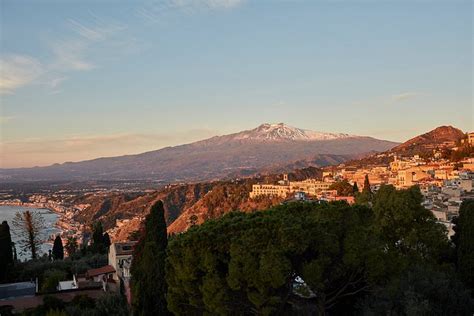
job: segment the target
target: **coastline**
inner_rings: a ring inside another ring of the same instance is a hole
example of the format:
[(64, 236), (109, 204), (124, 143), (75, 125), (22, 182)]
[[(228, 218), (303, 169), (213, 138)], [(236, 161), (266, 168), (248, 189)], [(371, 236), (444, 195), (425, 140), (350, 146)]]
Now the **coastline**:
[[(0, 206), (22, 207), (27, 208), (40, 209), (44, 209), (49, 211), (59, 216), (53, 226), (61, 232), (59, 233), (62, 237), (66, 232), (72, 233), (75, 236), (79, 230), (80, 223), (73, 221), (72, 218), (68, 218), (67, 214), (68, 208), (65, 206), (58, 203), (42, 202), (26, 202), (6, 200), (4, 201), (0, 201)], [(50, 240), (50, 236), (48, 236), (48, 243)]]

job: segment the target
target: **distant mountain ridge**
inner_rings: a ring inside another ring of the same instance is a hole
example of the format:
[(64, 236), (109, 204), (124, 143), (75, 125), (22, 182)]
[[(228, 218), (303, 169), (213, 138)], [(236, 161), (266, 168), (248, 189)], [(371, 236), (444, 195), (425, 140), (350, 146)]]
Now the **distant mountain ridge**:
[(253, 129), (223, 136), (218, 136), (188, 144), (165, 148), (140, 154), (96, 159), (81, 162), (57, 164), (47, 167), (8, 169), (0, 170), (0, 182), (46, 180), (52, 181), (63, 180), (158, 180), (164, 183), (215, 180), (243, 170), (250, 170), (254, 173), (269, 166), (285, 166), (296, 161), (309, 159), (317, 166), (339, 163), (363, 154), (388, 150), (398, 144), (393, 142), (367, 137), (336, 133), (327, 133), (310, 131), (289, 126), (283, 123), (273, 124), (265, 123)]

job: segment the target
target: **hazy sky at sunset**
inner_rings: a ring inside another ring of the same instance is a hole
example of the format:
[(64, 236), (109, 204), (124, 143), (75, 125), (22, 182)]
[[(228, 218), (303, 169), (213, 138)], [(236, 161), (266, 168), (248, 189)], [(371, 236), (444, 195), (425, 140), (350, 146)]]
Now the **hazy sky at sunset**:
[(328, 1), (230, 0), (80, 1), (0, 0), (0, 167), (34, 166), (106, 156), (137, 153), (255, 127), (264, 122), (284, 122), (290, 125), (313, 130), (367, 135), (390, 140), (401, 141), (441, 125), (453, 125), (464, 130), (473, 130), (473, 52), (472, 1)]

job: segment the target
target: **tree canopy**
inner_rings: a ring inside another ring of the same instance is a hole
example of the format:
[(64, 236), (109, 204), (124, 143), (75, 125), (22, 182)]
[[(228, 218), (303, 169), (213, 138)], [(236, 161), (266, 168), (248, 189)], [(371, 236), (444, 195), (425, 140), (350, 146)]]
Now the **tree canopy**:
[(453, 239), (456, 249), (456, 265), (462, 280), (464, 281), (466, 285), (474, 291), (474, 200), (465, 200), (461, 205), (459, 215), (455, 220), (455, 224), (454, 228), (455, 232)]
[[(302, 306), (309, 306), (310, 313), (326, 314), (339, 314), (356, 310), (377, 313), (387, 307), (386, 300), (392, 300), (394, 311), (411, 311), (416, 304), (410, 301), (411, 307), (404, 310), (400, 307), (411, 299), (424, 300), (426, 306), (420, 307), (419, 311), (427, 312), (435, 310), (440, 303), (444, 304), (443, 310), (468, 310), (472, 308), (469, 292), (456, 278), (454, 271), (446, 261), (446, 254), (450, 249), (444, 226), (437, 223), (432, 214), (421, 205), (421, 194), (417, 187), (405, 190), (397, 190), (392, 186), (382, 186), (373, 197), (373, 207), (336, 202), (322, 204), (307, 202), (292, 202), (266, 211), (251, 213), (233, 212), (219, 219), (206, 222), (170, 239), (166, 264), (166, 278), (168, 286), (167, 300), (169, 310), (176, 315), (213, 314), (225, 315), (242, 314), (282, 315), (300, 313)], [(416, 295), (411, 294), (409, 285), (412, 279), (421, 288), (425, 282), (432, 282), (430, 286)], [(450, 288), (456, 293), (458, 299), (449, 304)], [(426, 268), (426, 273), (415, 275), (419, 268)], [(446, 299), (436, 301), (435, 295), (444, 295)], [(455, 307), (456, 302), (464, 302), (465, 307)]]
[(250, 214), (232, 213), (219, 220), (207, 222), (200, 226), (192, 228), (186, 233), (175, 237), (170, 241), (167, 264), (168, 302), (170, 310), (176, 315), (191, 314), (229, 314), (233, 312), (265, 314), (281, 314), (289, 311), (296, 277), (301, 277), (314, 295), (313, 299), (320, 312), (333, 308), (336, 304), (355, 297), (368, 289), (367, 280), (376, 278), (383, 268), (383, 255), (380, 246), (372, 236), (371, 225), (361, 225), (373, 221), (371, 210), (363, 206), (352, 207), (345, 203), (340, 202), (323, 205), (304, 203), (293, 203), (267, 211)]
[(337, 190), (337, 194), (340, 196), (353, 196), (354, 194), (354, 188), (345, 178), (344, 180), (333, 183), (329, 188), (331, 190)]

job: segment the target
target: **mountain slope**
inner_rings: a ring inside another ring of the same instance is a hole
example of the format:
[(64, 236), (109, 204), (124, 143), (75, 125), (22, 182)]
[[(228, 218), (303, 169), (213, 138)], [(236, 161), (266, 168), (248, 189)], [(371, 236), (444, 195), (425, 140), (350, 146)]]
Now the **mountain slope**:
[(450, 149), (456, 145), (458, 141), (465, 137), (464, 131), (451, 126), (440, 126), (426, 133), (417, 136), (387, 151), (367, 156), (360, 159), (347, 161), (345, 164), (357, 167), (367, 166), (368, 165), (387, 164), (393, 160), (393, 155), (404, 156), (421, 155), (429, 158), (433, 153), (433, 149)]
[(219, 136), (189, 144), (165, 148), (141, 154), (97, 159), (82, 162), (58, 164), (47, 167), (16, 169), (5, 169), (0, 171), (0, 177), (1, 181), (56, 180), (75, 180), (108, 179), (118, 180), (133, 179), (151, 179), (165, 182), (196, 181), (218, 179), (241, 170), (258, 170), (264, 167), (285, 165), (299, 160), (312, 159), (316, 165), (321, 166), (336, 162), (342, 162), (358, 155), (375, 151), (384, 151), (398, 144), (369, 137), (363, 137), (344, 134), (326, 133), (315, 132), (296, 128), (281, 124), (264, 124), (252, 130), (223, 136)]
[(415, 137), (391, 149), (391, 152), (400, 153), (406, 153), (411, 152), (415, 153), (420, 153), (431, 150), (437, 147), (442, 145), (446, 142), (456, 142), (464, 137), (464, 132), (458, 129), (451, 126), (440, 126), (431, 131)]

